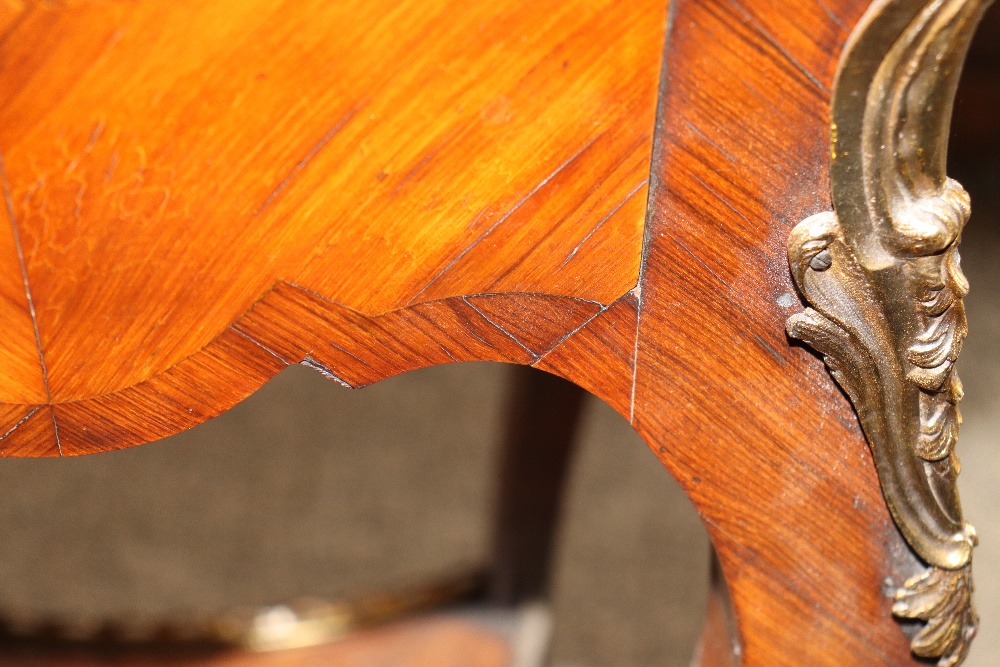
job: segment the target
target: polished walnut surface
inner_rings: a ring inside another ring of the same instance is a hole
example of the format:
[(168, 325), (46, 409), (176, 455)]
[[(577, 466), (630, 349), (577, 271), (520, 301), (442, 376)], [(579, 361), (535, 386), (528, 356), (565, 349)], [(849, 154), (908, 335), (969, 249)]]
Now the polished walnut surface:
[[(869, 451), (850, 406), (814, 355), (786, 340), (785, 318), (801, 308), (788, 272), (785, 242), (794, 223), (830, 207), (828, 120), (839, 51), (868, 3), (857, 0), (674, 0), (668, 31), (665, 2), (141, 3), (92, 1), (4, 4), (5, 37), (0, 47), (0, 138), (9, 228), (0, 246), (2, 451), (6, 455), (71, 455), (140, 444), (200, 423), (242, 399), (289, 363), (305, 363), (353, 387), (426, 365), (484, 359), (534, 365), (579, 383), (625, 415), (686, 490), (709, 529), (731, 596), (744, 666), (915, 665), (882, 588), (913, 573), (916, 565), (887, 513)], [(733, 652), (705, 651), (702, 665), (723, 664)]]

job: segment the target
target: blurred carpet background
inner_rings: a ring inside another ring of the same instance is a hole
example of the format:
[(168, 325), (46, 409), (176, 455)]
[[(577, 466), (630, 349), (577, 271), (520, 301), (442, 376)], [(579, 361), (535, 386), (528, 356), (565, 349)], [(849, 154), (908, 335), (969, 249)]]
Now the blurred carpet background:
[(951, 168), (952, 175), (966, 186), (973, 198), (973, 215), (964, 235), (961, 247), (962, 264), (972, 287), (966, 301), (970, 333), (957, 366), (966, 392), (961, 409), (964, 420), (957, 450), (963, 465), (959, 483), (966, 518), (976, 526), (981, 541), (975, 555), (976, 603), (981, 616), (981, 627), (965, 667), (994, 667), (1000, 654), (1000, 514), (996, 511), (1000, 496), (1000, 154), (991, 162), (960, 163)]
[[(291, 367), (246, 402), (214, 421), (164, 441), (125, 451), (71, 460), (0, 460), (0, 483), (6, 492), (0, 510), (0, 611), (78, 619), (174, 617), (215, 613), (239, 605), (267, 605), (303, 595), (329, 597), (417, 582), (486, 559), (494, 489), (491, 483), (503, 414), (506, 368), (484, 363), (433, 368), (397, 377), (361, 391), (349, 391), (303, 367)], [(688, 501), (622, 417), (593, 398), (585, 413), (582, 438), (573, 467), (554, 583), (554, 664), (570, 666), (688, 665), (707, 590), (707, 539)]]

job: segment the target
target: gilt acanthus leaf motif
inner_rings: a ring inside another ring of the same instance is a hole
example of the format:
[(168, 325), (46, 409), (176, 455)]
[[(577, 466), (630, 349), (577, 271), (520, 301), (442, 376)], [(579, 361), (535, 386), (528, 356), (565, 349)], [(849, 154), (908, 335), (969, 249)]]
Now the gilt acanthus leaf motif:
[(887, 505), (904, 538), (928, 569), (907, 581), (894, 597), (894, 614), (924, 622), (910, 644), (915, 656), (937, 659), (939, 667), (954, 667), (965, 658), (979, 622), (972, 601), (971, 563), (977, 534), (963, 517), (956, 484), (960, 467), (955, 448), (962, 422), (958, 406), (964, 392), (955, 368), (967, 330), (963, 299), (970, 288), (960, 268), (958, 245), (971, 208), (967, 192), (946, 174), (947, 137), (957, 82), (971, 37), (990, 0), (876, 0), (858, 25), (845, 48), (833, 93), (832, 184), (834, 211), (811, 216), (794, 228), (789, 241), (789, 261), (795, 283), (811, 307), (787, 320), (788, 333), (821, 353), (831, 373), (852, 401), (872, 450)]

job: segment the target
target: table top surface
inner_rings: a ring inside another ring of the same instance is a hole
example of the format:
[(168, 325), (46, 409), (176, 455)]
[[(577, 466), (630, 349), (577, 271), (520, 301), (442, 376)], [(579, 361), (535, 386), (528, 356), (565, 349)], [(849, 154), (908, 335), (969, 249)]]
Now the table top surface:
[[(368, 316), (453, 297), (505, 293), (551, 294), (606, 306), (638, 283), (666, 8), (659, 0), (623, 3), (606, 0), (471, 3), (449, 0), (394, 2), (281, 2), (216, 0), (209, 2), (119, 2), (8, 3), (1, 6), (0, 149), (7, 224), (0, 226), (0, 318), (6, 337), (0, 352), (0, 402), (10, 427), (38, 406), (84, 402), (131, 389), (201, 353), (277, 285), (291, 285)], [(224, 382), (218, 375), (188, 382)]]

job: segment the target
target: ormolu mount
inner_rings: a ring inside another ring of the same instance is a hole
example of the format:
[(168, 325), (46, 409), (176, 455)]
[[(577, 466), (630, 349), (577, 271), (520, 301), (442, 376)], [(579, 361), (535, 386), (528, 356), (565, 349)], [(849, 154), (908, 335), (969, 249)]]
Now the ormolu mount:
[(870, 7), (846, 45), (833, 94), (832, 181), (834, 211), (810, 217), (794, 228), (789, 241), (789, 259), (795, 282), (812, 307), (788, 319), (788, 332), (822, 353), (831, 373), (851, 398), (872, 449), (886, 500), (900, 532), (929, 568), (897, 591), (893, 611), (897, 616), (926, 622), (912, 641), (912, 651), (920, 657), (937, 658), (941, 667), (957, 666), (967, 654), (978, 620), (972, 603), (971, 562), (976, 539), (974, 528), (964, 521), (956, 486), (959, 463), (954, 451), (961, 421), (958, 406), (963, 390), (954, 366), (967, 330), (963, 301), (969, 287), (959, 267), (958, 243), (971, 209), (968, 194), (946, 174), (947, 142), (956, 87), (972, 34), (990, 0), (878, 0)]

